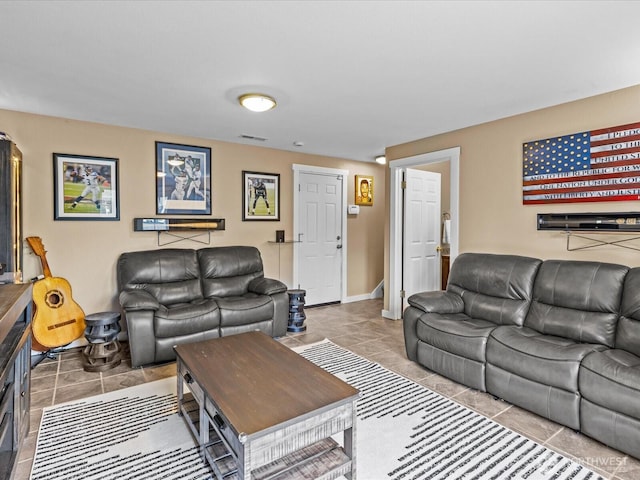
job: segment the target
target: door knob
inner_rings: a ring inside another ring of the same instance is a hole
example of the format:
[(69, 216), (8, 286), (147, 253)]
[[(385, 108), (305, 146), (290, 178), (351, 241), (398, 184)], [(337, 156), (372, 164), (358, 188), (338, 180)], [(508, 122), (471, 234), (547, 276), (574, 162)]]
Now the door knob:
[(336, 247), (337, 249), (341, 249), (342, 248), (342, 244), (338, 244)]

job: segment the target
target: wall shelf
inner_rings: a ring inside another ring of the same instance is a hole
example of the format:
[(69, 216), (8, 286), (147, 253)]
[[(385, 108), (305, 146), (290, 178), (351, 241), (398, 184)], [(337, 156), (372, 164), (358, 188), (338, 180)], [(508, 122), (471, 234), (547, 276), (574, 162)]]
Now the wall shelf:
[[(630, 245), (626, 242), (640, 240), (640, 212), (612, 212), (608, 213), (571, 213), (537, 214), (537, 230), (552, 231), (558, 231), (566, 234), (566, 251), (578, 251), (608, 245), (633, 250), (640, 251), (640, 246)], [(571, 238), (585, 240), (592, 243), (579, 246), (571, 246)], [(601, 236), (606, 235), (621, 235), (626, 235), (616, 240), (606, 239)]]
[(573, 213), (551, 214), (537, 214), (537, 230), (552, 230), (588, 232), (600, 232), (604, 233), (619, 232), (640, 232), (640, 212), (617, 212), (613, 213)]
[[(211, 240), (211, 231), (220, 230), (225, 230), (225, 219), (201, 218), (134, 218), (134, 231), (139, 232), (157, 232), (157, 242), (158, 246), (165, 246), (182, 241), (187, 240), (206, 245), (209, 245)], [(169, 240), (165, 239), (169, 236)]]

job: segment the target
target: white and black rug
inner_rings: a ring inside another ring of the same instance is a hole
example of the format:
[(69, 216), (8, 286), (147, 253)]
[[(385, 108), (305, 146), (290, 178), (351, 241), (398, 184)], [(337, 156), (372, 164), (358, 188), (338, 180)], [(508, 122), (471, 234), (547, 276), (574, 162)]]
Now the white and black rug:
[[(424, 387), (327, 341), (296, 350), (310, 360), (359, 389), (362, 393), (357, 405), (356, 450), (358, 480), (467, 479), (597, 479), (601, 478), (583, 466), (512, 431)], [(182, 418), (177, 414), (175, 377), (45, 409), (40, 427), (31, 480), (110, 479), (211, 479), (211, 473), (201, 460), (192, 438)]]

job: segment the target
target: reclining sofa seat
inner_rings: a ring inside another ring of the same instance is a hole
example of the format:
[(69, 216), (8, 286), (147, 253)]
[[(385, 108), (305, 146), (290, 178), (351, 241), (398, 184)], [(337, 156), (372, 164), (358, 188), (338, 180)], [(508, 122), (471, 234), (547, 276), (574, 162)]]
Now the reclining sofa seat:
[(489, 334), (500, 325), (522, 325), (530, 303), (534, 280), (542, 260), (523, 256), (465, 253), (458, 256), (452, 266), (446, 291), (417, 293), (408, 298), (409, 307), (404, 312), (403, 321), (406, 351), (408, 358), (450, 379), (481, 391), (486, 391), (485, 377), (486, 347)]
[(258, 249), (253, 247), (217, 247), (197, 250), (204, 298), (216, 300), (220, 315), (220, 337), (259, 329), (270, 336), (281, 336), (286, 335), (289, 302), (286, 287), (282, 282), (264, 277), (262, 260)]
[(254, 247), (239, 246), (235, 247), (214, 247), (197, 250), (189, 249), (164, 249), (122, 253), (117, 262), (117, 276), (120, 302), (127, 325), (132, 367), (176, 359), (173, 346), (253, 330), (260, 330), (274, 337), (286, 335), (288, 315), (288, 297), (285, 285), (277, 280), (264, 278), (260, 252)]
[(596, 262), (557, 260), (545, 260), (540, 268), (535, 279), (532, 303), (522, 326), (501, 326), (492, 331), (488, 339), (486, 356), (487, 360), (486, 379), (487, 391), (494, 395), (577, 431), (580, 430), (580, 406), (581, 396), (578, 383), (578, 374), (582, 360), (591, 353), (613, 348), (625, 277), (629, 269), (625, 266)]
[(580, 414), (580, 424), (582, 432), (612, 447), (640, 459), (640, 381), (640, 268), (634, 268), (626, 275), (622, 298), (621, 316), (617, 325), (615, 341), (615, 348), (591, 353), (586, 356), (580, 366), (578, 383), (581, 395)]

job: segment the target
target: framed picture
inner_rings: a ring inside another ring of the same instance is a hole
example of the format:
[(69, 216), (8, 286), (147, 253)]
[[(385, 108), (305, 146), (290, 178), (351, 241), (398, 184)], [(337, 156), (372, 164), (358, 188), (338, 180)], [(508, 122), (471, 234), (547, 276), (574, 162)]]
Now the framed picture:
[(355, 204), (358, 205), (372, 206), (374, 198), (373, 176), (355, 175)]
[(118, 158), (111, 158), (53, 153), (54, 171), (54, 220), (119, 220), (119, 194), (118, 171)]
[(279, 174), (243, 171), (243, 221), (267, 221), (271, 220), (275, 221), (280, 220), (280, 188), (279, 184), (280, 176)]
[(211, 202), (211, 149), (207, 147), (200, 147), (160, 142), (156, 142), (156, 214), (177, 215), (210, 215), (212, 211)]

